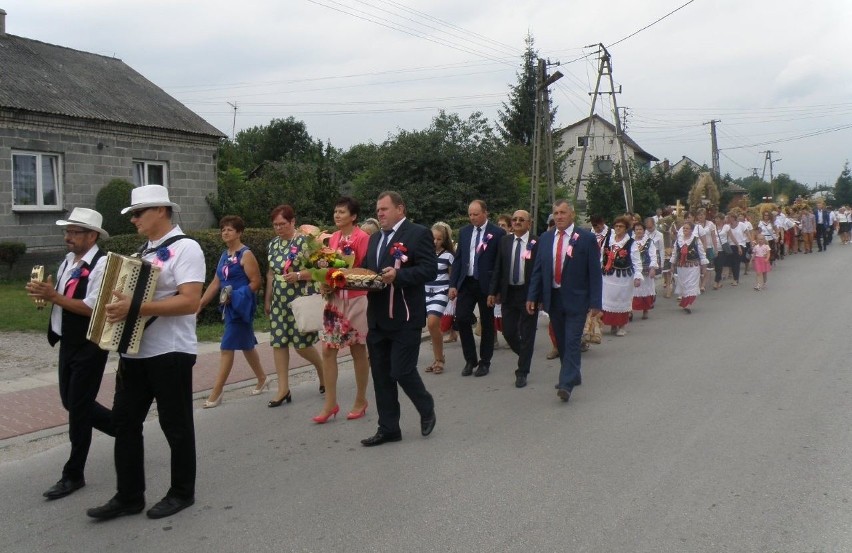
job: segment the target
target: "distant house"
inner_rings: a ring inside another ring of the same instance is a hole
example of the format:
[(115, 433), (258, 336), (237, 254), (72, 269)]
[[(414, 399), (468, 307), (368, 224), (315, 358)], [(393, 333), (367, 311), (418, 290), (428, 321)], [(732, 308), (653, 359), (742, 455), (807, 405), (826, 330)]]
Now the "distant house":
[[(620, 161), (615, 125), (594, 114), (590, 131), (586, 133), (589, 117), (565, 127), (554, 131), (554, 141), (560, 144), (558, 151), (563, 154), (573, 147), (573, 151), (568, 157), (569, 162), (565, 166), (564, 180), (576, 183), (580, 181), (578, 199), (585, 200), (584, 183), (593, 175), (611, 171), (614, 164)], [(641, 167), (650, 167), (651, 162), (659, 160), (646, 151), (624, 133), (623, 138), (626, 157)], [(578, 179), (579, 161), (582, 154), (584, 143), (588, 145), (584, 165), (582, 179)]]
[[(706, 170), (705, 167), (699, 164), (690, 158), (686, 156), (682, 156), (681, 160), (673, 164), (668, 168), (671, 174), (675, 174), (681, 170), (687, 167), (691, 168), (695, 173), (699, 173)], [(668, 163), (668, 160), (664, 160), (664, 163)]]
[(118, 59), (85, 52), (6, 34), (4, 10), (0, 10), (0, 232), (5, 240), (24, 241), (31, 251), (62, 246), (62, 237), (54, 223), (77, 206), (93, 208), (97, 192), (113, 178), (122, 178), (139, 185), (160, 183), (169, 189), (171, 199), (182, 206), (179, 223), (188, 228), (206, 227), (214, 222), (205, 198), (216, 191), (216, 159), (218, 142), (225, 135)]

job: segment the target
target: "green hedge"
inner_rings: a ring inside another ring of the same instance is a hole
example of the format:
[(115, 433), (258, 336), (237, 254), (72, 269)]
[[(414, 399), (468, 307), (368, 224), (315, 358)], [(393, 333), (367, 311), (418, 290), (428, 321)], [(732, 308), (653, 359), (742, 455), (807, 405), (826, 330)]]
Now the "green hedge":
[(103, 216), (103, 228), (112, 235), (116, 235), (135, 232), (135, 227), (130, 221), (130, 217), (119, 212), (131, 204), (131, 196), (134, 186), (131, 182), (124, 179), (117, 178), (112, 180), (98, 192), (95, 202), (95, 209)]
[[(215, 275), (215, 271), (224, 248), (219, 229), (204, 229), (185, 233), (198, 242), (204, 252), (207, 273), (205, 287), (210, 283)], [(273, 229), (245, 229), (242, 235), (242, 241), (256, 256), (259, 264), (262, 278), (264, 279), (268, 268), (267, 253), (267, 245), (275, 235)], [(101, 242), (101, 246), (106, 250), (125, 255), (132, 255), (145, 242), (144, 238), (138, 235), (118, 235)], [(221, 315), (216, 308), (215, 302), (212, 303), (203, 311), (200, 318), (201, 322), (212, 322), (221, 320)], [(266, 283), (264, 282), (258, 294), (259, 300), (258, 304), (259, 310), (262, 314), (263, 292)]]
[(26, 244), (17, 242), (0, 242), (0, 263), (6, 264), (10, 271), (18, 259), (26, 253), (27, 248)]

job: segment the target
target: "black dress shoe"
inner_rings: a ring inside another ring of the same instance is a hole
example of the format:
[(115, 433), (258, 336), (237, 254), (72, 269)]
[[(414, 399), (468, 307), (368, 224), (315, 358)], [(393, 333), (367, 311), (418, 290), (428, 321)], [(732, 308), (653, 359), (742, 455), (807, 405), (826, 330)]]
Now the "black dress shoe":
[(557, 396), (564, 402), (568, 402), (570, 398), (571, 392), (571, 391), (565, 388), (559, 388), (557, 392)]
[(479, 377), (484, 376), (488, 374), (490, 370), (490, 363), (481, 361), (478, 367), (474, 373), (474, 377)]
[(147, 518), (156, 519), (167, 517), (173, 515), (182, 510), (194, 504), (194, 498), (184, 499), (172, 496), (167, 496), (162, 499), (146, 512)]
[(461, 374), (463, 376), (468, 376), (472, 375), (474, 370), (477, 366), (477, 362), (466, 362)]
[(43, 493), (44, 497), (50, 500), (58, 499), (64, 497), (85, 486), (85, 479), (75, 480), (63, 478)]
[(397, 442), (402, 440), (401, 434), (385, 434), (380, 431), (379, 430), (376, 434), (368, 438), (361, 440), (362, 445), (366, 447), (378, 446), (379, 445), (390, 442)]
[(515, 386), (518, 388), (522, 388), (526, 386), (527, 384), (527, 377), (526, 375), (522, 373), (517, 373), (519, 374), (516, 374)]
[(145, 506), (144, 499), (138, 502), (126, 503), (118, 500), (115, 496), (105, 504), (99, 507), (91, 508), (87, 510), (87, 516), (102, 520), (107, 520), (126, 515), (137, 514), (141, 512)]
[(422, 436), (428, 436), (433, 430), (435, 426), (436, 422), (436, 416), (433, 410), (432, 416), (428, 417), (421, 418), (421, 432)]

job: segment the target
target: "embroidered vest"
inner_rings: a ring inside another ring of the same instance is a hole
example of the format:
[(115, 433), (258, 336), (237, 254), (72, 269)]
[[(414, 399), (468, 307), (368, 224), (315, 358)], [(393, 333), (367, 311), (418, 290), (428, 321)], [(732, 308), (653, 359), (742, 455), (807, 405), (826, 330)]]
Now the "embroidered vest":
[(619, 277), (630, 276), (634, 274), (630, 250), (634, 242), (634, 238), (629, 238), (621, 248), (614, 245), (610, 245), (610, 239), (613, 233), (609, 233), (605, 239), (603, 249), (603, 262), (602, 271), (603, 275), (615, 275)]

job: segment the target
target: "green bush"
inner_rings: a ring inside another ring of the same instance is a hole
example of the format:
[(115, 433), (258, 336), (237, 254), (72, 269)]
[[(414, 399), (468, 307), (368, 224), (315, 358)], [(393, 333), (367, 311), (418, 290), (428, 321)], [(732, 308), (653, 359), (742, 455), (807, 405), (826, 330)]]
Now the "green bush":
[[(219, 229), (204, 229), (185, 233), (198, 242), (204, 254), (206, 266), (206, 274), (205, 289), (215, 275), (215, 271), (224, 248)], [(246, 228), (242, 235), (242, 241), (256, 256), (259, 264), (262, 278), (264, 279), (268, 268), (267, 253), (268, 242), (276, 235), (272, 229), (252, 229)], [(137, 234), (112, 236), (107, 240), (103, 241), (102, 246), (105, 250), (125, 255), (133, 255), (146, 240)], [(199, 322), (208, 322), (221, 321), (221, 315), (216, 308), (216, 302), (212, 302), (201, 314)], [(258, 296), (260, 306), (262, 306), (263, 293), (265, 283), (264, 281)]]
[(103, 217), (103, 228), (112, 235), (128, 234), (135, 233), (135, 226), (131, 223), (129, 215), (121, 215), (120, 211), (130, 205), (131, 195), (134, 185), (126, 180), (117, 178), (112, 180), (97, 193), (95, 204), (95, 208)]
[(25, 243), (11, 242), (0, 242), (0, 262), (7, 264), (10, 271), (18, 259), (25, 254), (27, 248)]

